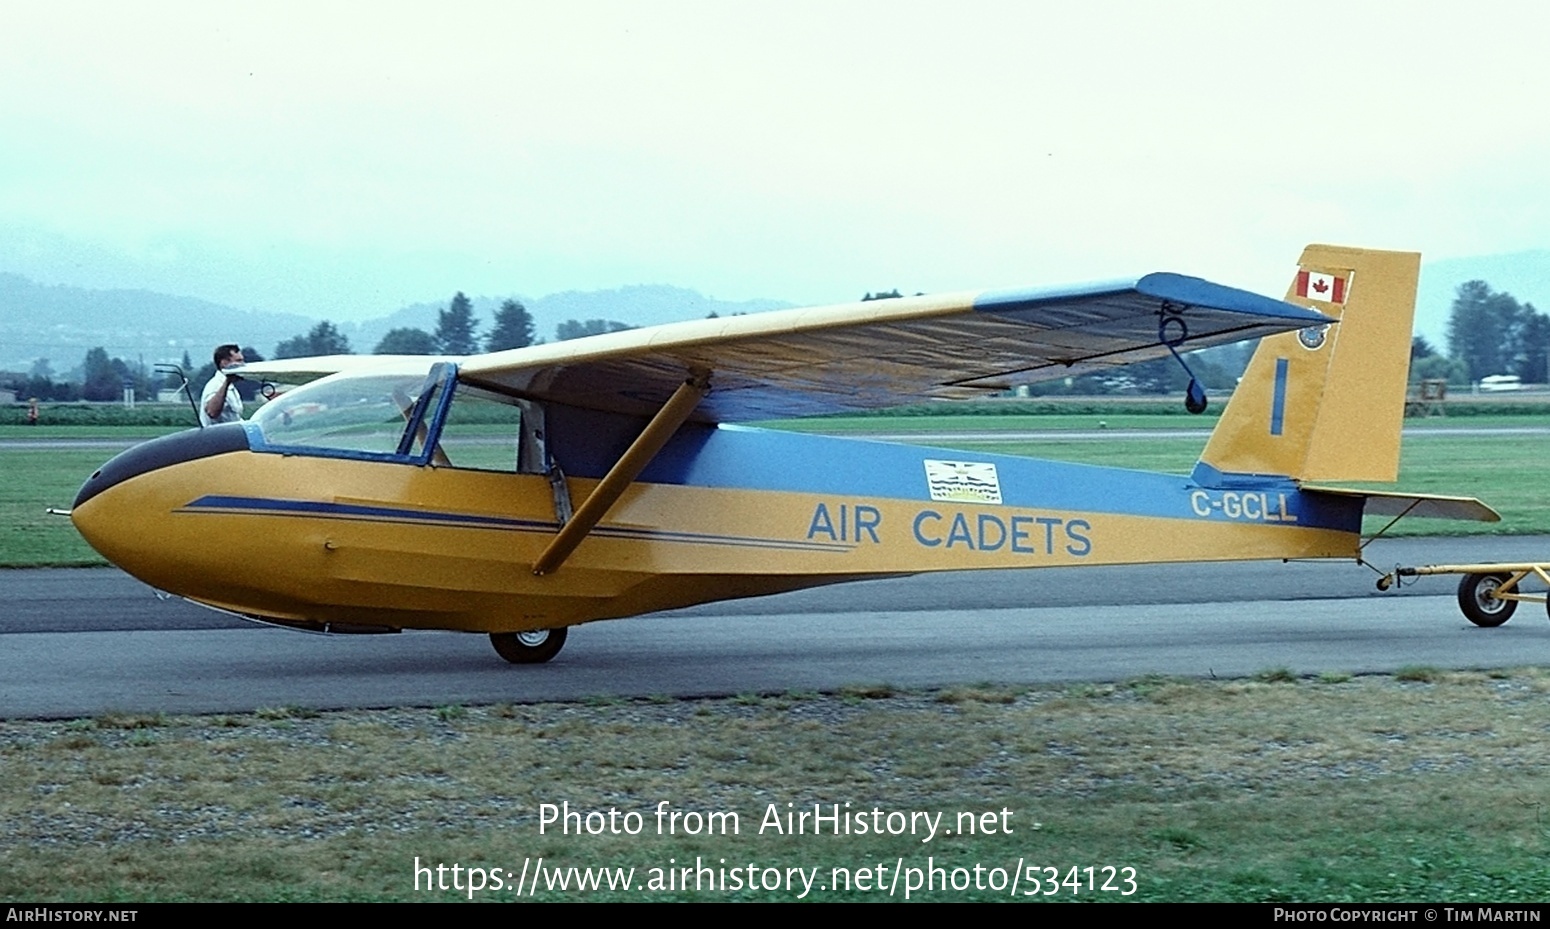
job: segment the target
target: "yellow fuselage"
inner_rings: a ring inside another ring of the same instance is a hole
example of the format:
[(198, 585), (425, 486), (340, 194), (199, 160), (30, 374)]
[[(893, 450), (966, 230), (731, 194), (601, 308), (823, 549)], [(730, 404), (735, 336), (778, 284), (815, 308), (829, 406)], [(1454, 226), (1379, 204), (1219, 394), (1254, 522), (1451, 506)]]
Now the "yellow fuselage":
[[(546, 476), (239, 450), (177, 462), (134, 475), (90, 496), (73, 513), (81, 532), (108, 559), (155, 587), (235, 612), (282, 621), (494, 632), (550, 628), (674, 607), (873, 577), (948, 570), (1273, 558), (1352, 557), (1356, 553), (1358, 517), (1323, 513), (1292, 487), (1227, 490), (1193, 487), (1187, 478), (868, 443), (791, 436), (808, 454), (817, 448), (877, 459), (878, 485), (919, 486), (907, 497), (640, 481), (632, 486), (557, 572), (535, 577), (531, 566), (558, 530), (553, 490)], [(999, 504), (932, 499), (920, 474), (920, 459), (949, 455), (998, 461), (1007, 488), (1044, 482), (1061, 489), (1047, 506), (1036, 492)], [(582, 500), (597, 481), (570, 477), (570, 495)], [(1128, 512), (1124, 498), (1140, 496), (1148, 512)]]

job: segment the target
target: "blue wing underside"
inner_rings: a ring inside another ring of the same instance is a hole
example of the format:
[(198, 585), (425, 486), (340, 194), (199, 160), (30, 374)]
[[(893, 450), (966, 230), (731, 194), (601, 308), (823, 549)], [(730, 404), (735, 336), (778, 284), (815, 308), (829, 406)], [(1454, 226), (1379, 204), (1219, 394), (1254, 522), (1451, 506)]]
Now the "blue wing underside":
[[(922, 296), (682, 322), (456, 359), (462, 381), (504, 394), (587, 410), (651, 417), (687, 378), (707, 378), (711, 388), (692, 414), (700, 422), (743, 422), (983, 396), (1024, 384), (1101, 371), (1165, 356), (1173, 349), (1194, 350), (1334, 321), (1303, 307), (1178, 274), (1156, 273), (1123, 281), (1049, 288)], [(346, 356), (254, 363), (243, 370), (265, 379), (354, 371), (375, 364), (413, 365), (416, 359)]]
[[(574, 406), (645, 416), (658, 407), (690, 371), (709, 372), (712, 390), (694, 413), (697, 421), (734, 422), (898, 406), (905, 403), (984, 396), (1023, 384), (1096, 372), (1165, 356), (1169, 350), (1159, 329), (1165, 316), (1172, 319), (1165, 336), (1186, 351), (1331, 322), (1321, 314), (1291, 304), (1177, 274), (1159, 273), (1132, 280), (1061, 288), (984, 292), (935, 312), (923, 298), (884, 301), (898, 307), (847, 320), (840, 308), (817, 322), (795, 315), (787, 331), (770, 331), (757, 316), (737, 318), (714, 338), (698, 337), (699, 329), (685, 328), (686, 338), (674, 339), (676, 324), (615, 351), (543, 366), (539, 376), (512, 377), (513, 369), (487, 372), (471, 364), (466, 373)], [(736, 324), (743, 320), (756, 331), (741, 335)]]

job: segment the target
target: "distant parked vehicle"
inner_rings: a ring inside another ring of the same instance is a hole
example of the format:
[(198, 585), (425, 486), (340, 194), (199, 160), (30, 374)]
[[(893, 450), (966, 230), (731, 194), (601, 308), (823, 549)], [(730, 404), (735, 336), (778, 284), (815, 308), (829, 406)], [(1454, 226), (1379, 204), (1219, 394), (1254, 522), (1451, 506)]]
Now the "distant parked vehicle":
[(1479, 385), (1480, 392), (1488, 392), (1518, 391), (1524, 388), (1520, 377), (1516, 375), (1493, 375), (1482, 378)]

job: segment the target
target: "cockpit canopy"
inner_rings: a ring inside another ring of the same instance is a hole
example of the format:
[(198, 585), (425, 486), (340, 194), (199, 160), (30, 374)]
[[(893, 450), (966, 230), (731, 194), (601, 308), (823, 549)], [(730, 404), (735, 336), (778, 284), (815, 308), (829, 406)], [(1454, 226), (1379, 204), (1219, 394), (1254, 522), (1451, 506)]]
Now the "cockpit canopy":
[(249, 421), (260, 430), (264, 446), (320, 449), (390, 455), (397, 454), (427, 379), (424, 375), (383, 374), (379, 375), (343, 374), (328, 377), (280, 395), (260, 408)]
[(543, 409), (538, 403), (457, 382), (456, 365), (438, 362), (428, 373), (399, 368), (377, 372), (340, 372), (287, 392), (264, 404), (248, 421), (250, 443), (254, 451), (332, 457), (343, 457), (508, 472), (541, 473), (549, 468), (543, 441)]

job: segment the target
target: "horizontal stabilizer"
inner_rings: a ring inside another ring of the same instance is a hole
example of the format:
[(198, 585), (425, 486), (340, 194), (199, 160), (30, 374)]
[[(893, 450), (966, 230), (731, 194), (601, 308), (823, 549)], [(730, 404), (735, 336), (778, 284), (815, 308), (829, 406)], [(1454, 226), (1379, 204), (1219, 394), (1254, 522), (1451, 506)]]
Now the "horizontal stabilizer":
[(1499, 522), (1501, 517), (1495, 510), (1475, 498), (1465, 497), (1363, 490), (1303, 485), (1302, 491), (1364, 500), (1364, 515), (1421, 517), (1464, 521)]

